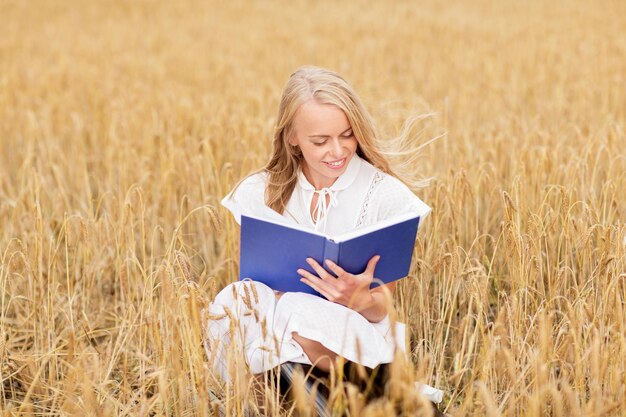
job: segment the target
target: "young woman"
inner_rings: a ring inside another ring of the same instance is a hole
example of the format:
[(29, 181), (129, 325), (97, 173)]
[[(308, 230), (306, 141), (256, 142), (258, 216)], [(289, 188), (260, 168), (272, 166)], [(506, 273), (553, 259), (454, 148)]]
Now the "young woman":
[[(431, 211), (394, 172), (376, 145), (377, 139), (372, 120), (352, 88), (336, 73), (318, 67), (302, 67), (290, 76), (281, 98), (270, 161), (263, 169), (245, 178), (222, 201), (240, 223), (241, 214), (291, 221), (331, 235), (335, 235), (407, 213), (414, 213), (424, 217)], [(336, 279), (313, 259), (305, 259), (317, 274), (301, 269), (294, 271), (303, 282), (322, 294), (325, 298), (302, 293), (277, 293), (262, 283), (247, 281), (232, 283), (222, 290), (208, 308), (205, 347), (214, 367), (226, 381), (230, 379), (228, 363), (243, 353), (252, 374), (259, 374), (286, 362), (314, 365), (318, 369), (329, 371), (338, 356), (372, 369), (392, 361), (396, 349), (404, 350), (404, 324), (396, 323), (393, 332), (387, 313), (387, 293), (394, 294), (395, 282), (369, 290), (379, 257), (375, 255), (361, 274), (355, 275), (346, 272), (338, 265), (328, 262), (326, 266), (335, 273)]]

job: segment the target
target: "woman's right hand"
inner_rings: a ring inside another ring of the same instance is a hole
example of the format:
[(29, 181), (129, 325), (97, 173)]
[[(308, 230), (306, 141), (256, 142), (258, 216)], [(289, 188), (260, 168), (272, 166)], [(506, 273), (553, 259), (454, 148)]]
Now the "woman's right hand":
[(303, 269), (297, 271), (302, 277), (301, 281), (320, 293), (330, 301), (340, 304), (359, 311), (370, 306), (373, 300), (370, 291), (370, 285), (374, 278), (374, 273), (376, 265), (380, 259), (380, 255), (375, 255), (370, 259), (364, 272), (360, 274), (355, 275), (348, 272), (335, 263), (327, 259), (326, 263), (331, 271), (336, 275), (336, 277), (327, 272), (323, 267), (312, 258), (308, 258), (307, 261), (318, 274), (317, 276)]
[(358, 312), (371, 322), (380, 322), (387, 314), (388, 299), (386, 292), (393, 294), (396, 283), (394, 282), (382, 285), (370, 290), (370, 285), (374, 278), (374, 273), (376, 265), (381, 257), (376, 255), (370, 259), (364, 272), (360, 274), (354, 275), (349, 273), (336, 264), (328, 260), (325, 262), (337, 277), (332, 276), (314, 260), (310, 258), (307, 261), (319, 275), (319, 277), (303, 269), (297, 271), (302, 277), (301, 281), (310, 286), (324, 296), (330, 301), (341, 304)]

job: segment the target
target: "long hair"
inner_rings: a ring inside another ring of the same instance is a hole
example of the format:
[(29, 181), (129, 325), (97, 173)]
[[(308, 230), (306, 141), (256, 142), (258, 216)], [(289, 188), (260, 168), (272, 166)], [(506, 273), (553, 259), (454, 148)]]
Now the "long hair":
[(285, 87), (280, 101), (273, 139), (273, 150), (269, 161), (265, 167), (255, 173), (265, 172), (269, 175), (265, 193), (265, 204), (282, 215), (297, 182), (298, 169), (303, 158), (300, 149), (289, 145), (289, 140), (294, 133), (293, 124), (294, 116), (301, 105), (310, 100), (315, 100), (320, 104), (332, 104), (344, 111), (357, 142), (357, 155), (382, 171), (399, 179), (412, 188), (418, 187), (421, 183), (408, 180), (406, 175), (398, 175), (391, 167), (378, 145), (378, 135), (372, 118), (350, 85), (340, 76), (334, 72), (320, 67), (305, 66), (296, 70), (290, 77)]

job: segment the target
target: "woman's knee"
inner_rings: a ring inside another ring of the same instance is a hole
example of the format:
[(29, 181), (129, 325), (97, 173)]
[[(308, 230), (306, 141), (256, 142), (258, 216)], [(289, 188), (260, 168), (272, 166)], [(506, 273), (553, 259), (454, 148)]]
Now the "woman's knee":
[(292, 335), (293, 339), (300, 345), (306, 355), (314, 366), (324, 371), (329, 371), (334, 364), (338, 356), (337, 354), (324, 346), (324, 345), (317, 341), (300, 336), (297, 332), (293, 332)]

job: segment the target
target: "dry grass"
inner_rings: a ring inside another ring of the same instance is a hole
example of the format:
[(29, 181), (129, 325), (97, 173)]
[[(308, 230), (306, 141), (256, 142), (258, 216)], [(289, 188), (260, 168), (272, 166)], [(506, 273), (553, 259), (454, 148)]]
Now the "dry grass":
[[(415, 146), (443, 132), (448, 135), (427, 147), (414, 172), (436, 178), (419, 196), (435, 208), (420, 234), (413, 271), (395, 296), (401, 317), (411, 327), (413, 374), (445, 390), (447, 411), (454, 416), (618, 416), (626, 413), (626, 137), (626, 9), (624, 1), (486, 1), (397, 3), (342, 2), (165, 2), (157, 1), (29, 2), (0, 0), (0, 409), (7, 415), (212, 415), (208, 389), (216, 389), (229, 415), (243, 415), (251, 386), (245, 381), (224, 392), (210, 370), (201, 343), (201, 310), (219, 289), (236, 278), (236, 228), (218, 202), (240, 176), (266, 162), (279, 93), (290, 72), (300, 65), (311, 63), (338, 70), (357, 88), (387, 138), (398, 132), (405, 117), (435, 111), (422, 125)], [(389, 404), (379, 403), (363, 409), (354, 393), (336, 402), (349, 407), (351, 415), (384, 415)]]

